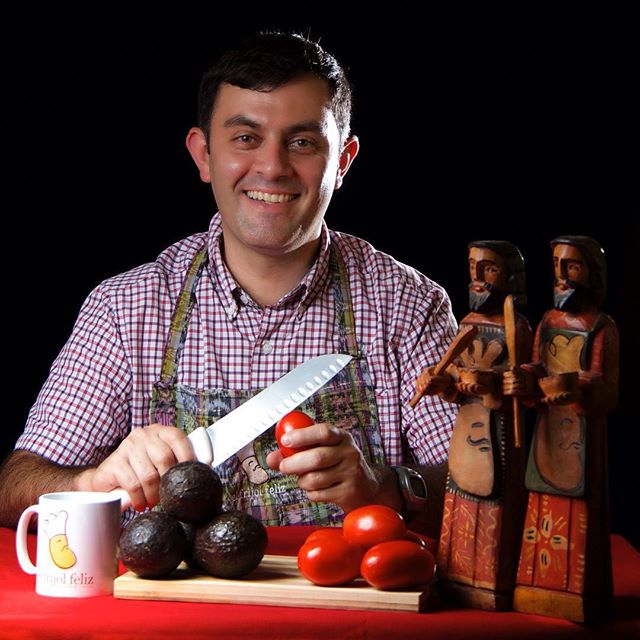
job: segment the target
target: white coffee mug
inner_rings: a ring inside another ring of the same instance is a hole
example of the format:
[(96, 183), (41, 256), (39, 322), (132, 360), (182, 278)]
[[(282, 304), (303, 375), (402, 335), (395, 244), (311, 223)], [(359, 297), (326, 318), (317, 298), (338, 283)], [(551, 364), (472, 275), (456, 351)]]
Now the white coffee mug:
[[(118, 567), (117, 548), (119, 539), (121, 503), (119, 495), (99, 492), (60, 492), (41, 495), (37, 504), (27, 508), (20, 517), (16, 533), (16, 551), (21, 568), (27, 573), (36, 575), (36, 592), (42, 595), (58, 597), (85, 597), (111, 594)], [(35, 567), (29, 556), (26, 543), (29, 522), (34, 514), (38, 514), (37, 539), (37, 558)]]

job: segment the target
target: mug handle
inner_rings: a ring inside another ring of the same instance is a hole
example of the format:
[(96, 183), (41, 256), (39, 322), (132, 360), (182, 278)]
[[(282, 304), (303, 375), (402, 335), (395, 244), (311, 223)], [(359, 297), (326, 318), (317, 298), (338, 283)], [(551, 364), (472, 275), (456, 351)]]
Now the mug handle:
[(23, 571), (32, 575), (36, 574), (37, 570), (30, 559), (26, 543), (28, 525), (33, 515), (39, 514), (39, 505), (32, 505), (25, 510), (21, 515), (17, 526), (16, 535), (16, 551), (19, 563)]

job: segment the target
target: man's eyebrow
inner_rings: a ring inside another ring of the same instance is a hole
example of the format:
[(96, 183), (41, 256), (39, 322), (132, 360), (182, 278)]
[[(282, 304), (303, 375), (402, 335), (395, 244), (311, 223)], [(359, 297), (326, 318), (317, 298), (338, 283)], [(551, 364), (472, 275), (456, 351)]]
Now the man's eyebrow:
[(230, 128), (236, 126), (245, 126), (256, 129), (261, 127), (258, 123), (245, 116), (241, 115), (236, 115), (231, 117), (224, 121), (223, 126), (226, 128)]

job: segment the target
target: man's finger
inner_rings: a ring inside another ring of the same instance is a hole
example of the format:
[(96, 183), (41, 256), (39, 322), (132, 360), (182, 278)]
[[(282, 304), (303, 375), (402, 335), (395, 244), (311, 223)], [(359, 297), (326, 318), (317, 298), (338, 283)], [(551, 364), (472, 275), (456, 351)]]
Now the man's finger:
[(283, 445), (293, 448), (306, 448), (320, 446), (333, 446), (341, 443), (345, 437), (345, 432), (326, 423), (318, 423), (307, 427), (292, 430), (283, 435), (281, 439)]
[[(159, 493), (160, 471), (149, 457), (147, 450), (141, 453), (136, 452), (130, 456), (130, 464), (137, 478), (137, 483), (144, 496), (145, 503), (149, 506), (154, 506), (159, 501)], [(132, 495), (132, 501), (136, 504), (134, 500)]]
[(161, 427), (157, 433), (159, 438), (170, 447), (175, 457), (177, 462), (181, 462), (195, 460), (195, 455), (190, 441), (184, 432), (174, 427)]

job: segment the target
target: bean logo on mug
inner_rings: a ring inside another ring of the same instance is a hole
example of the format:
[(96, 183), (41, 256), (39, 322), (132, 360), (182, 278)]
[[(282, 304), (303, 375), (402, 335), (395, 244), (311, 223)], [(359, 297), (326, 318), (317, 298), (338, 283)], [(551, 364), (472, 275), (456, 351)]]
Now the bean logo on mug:
[[(117, 575), (117, 547), (119, 536), (121, 501), (118, 494), (95, 492), (62, 492), (41, 495), (38, 504), (28, 507), (20, 517), (16, 533), (16, 549), (19, 562), (25, 572), (36, 575), (36, 592), (42, 595), (61, 597), (85, 597), (111, 594), (113, 590), (113, 581)], [(33, 565), (27, 552), (26, 537), (29, 520), (38, 514), (37, 545), (37, 565)]]

